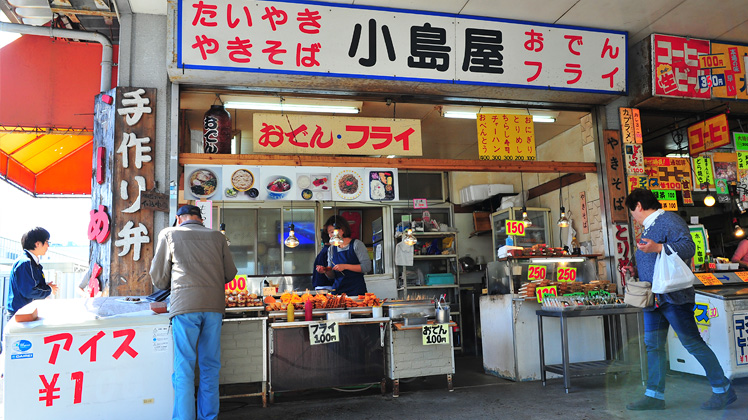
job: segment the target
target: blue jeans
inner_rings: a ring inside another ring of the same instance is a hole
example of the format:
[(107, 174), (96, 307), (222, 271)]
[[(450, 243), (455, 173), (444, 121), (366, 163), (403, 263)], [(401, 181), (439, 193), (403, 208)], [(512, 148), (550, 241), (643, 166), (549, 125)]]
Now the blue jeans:
[(172, 376), (174, 395), (173, 420), (192, 420), (196, 419), (195, 398), (195, 365), (199, 356), (200, 379), (197, 396), (197, 420), (214, 420), (218, 418), (219, 406), (220, 340), (222, 320), (222, 314), (215, 312), (197, 312), (177, 315), (171, 319), (174, 345), (174, 372)]
[(645, 342), (648, 358), (648, 376), (646, 396), (659, 399), (664, 399), (665, 383), (665, 376), (667, 368), (667, 359), (665, 349), (667, 338), (668, 326), (672, 326), (680, 341), (688, 352), (695, 357), (704, 369), (708, 380), (714, 393), (725, 393), (730, 386), (730, 381), (725, 376), (722, 368), (713, 352), (702, 339), (694, 319), (693, 304), (684, 304), (678, 305), (665, 302), (659, 304), (659, 307), (651, 311), (644, 311), (645, 337)]

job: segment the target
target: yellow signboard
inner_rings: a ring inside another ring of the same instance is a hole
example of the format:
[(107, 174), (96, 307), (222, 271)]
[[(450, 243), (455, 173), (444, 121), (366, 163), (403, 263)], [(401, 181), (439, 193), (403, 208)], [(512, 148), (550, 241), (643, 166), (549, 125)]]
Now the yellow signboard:
[(741, 272), (735, 272), (734, 274), (738, 276), (743, 282), (748, 282), (748, 272), (743, 271)]
[(714, 55), (718, 54), (723, 57), (724, 67), (720, 68), (715, 68), (711, 70), (712, 75), (724, 79), (724, 84), (719, 86), (712, 86), (712, 96), (716, 98), (725, 98), (743, 100), (748, 100), (748, 90), (744, 89), (746, 76), (744, 62), (744, 58), (748, 53), (748, 46), (711, 42), (711, 53)]
[(694, 273), (701, 283), (705, 285), (705, 286), (709, 286), (722, 285), (723, 283), (719, 280), (713, 274), (709, 273)]
[(498, 114), (477, 114), (477, 123), (479, 155), (480, 160), (499, 160), (532, 161), (536, 160), (536, 153), (533, 118), (531, 115)]
[(261, 153), (374, 155), (421, 156), (422, 152), (420, 119), (408, 119), (368, 118), (289, 114), (272, 114), (254, 113), (253, 118), (253, 153)]
[(640, 113), (638, 109), (634, 108), (619, 108), (622, 133), (622, 139), (625, 144), (641, 144), (643, 140), (642, 134)]
[(714, 186), (714, 180), (713, 176), (711, 158), (693, 158), (693, 163), (695, 176), (695, 180), (696, 184), (700, 187), (703, 185)]
[(712, 54), (710, 55), (702, 55), (698, 57), (701, 70), (702, 69), (711, 69), (722, 68), (726, 67), (726, 62), (725, 58), (723, 54)]

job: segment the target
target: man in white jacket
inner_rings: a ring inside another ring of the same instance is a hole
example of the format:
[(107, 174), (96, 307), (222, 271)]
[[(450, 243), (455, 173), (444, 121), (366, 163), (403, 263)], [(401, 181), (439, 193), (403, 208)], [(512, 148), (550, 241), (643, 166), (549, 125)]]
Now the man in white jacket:
[[(170, 302), (170, 313), (174, 346), (174, 372), (172, 376), (174, 395), (173, 419), (187, 419), (212, 420), (217, 419), (219, 410), (220, 341), (222, 318), (225, 311), (224, 285), (234, 279), (237, 271), (225, 237), (218, 231), (211, 230), (202, 225), (201, 211), (197, 206), (188, 205), (177, 209), (177, 226), (164, 229), (159, 234), (158, 241), (150, 272), (154, 286), (162, 290), (171, 289)], [(196, 414), (194, 389), (196, 360), (199, 360), (200, 380), (198, 388)]]

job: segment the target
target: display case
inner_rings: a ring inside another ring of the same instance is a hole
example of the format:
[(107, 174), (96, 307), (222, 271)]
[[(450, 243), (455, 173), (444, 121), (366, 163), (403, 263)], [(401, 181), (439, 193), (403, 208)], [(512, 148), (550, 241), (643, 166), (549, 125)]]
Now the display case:
[(450, 318), (458, 324), (453, 333), (454, 347), (461, 350), (462, 341), (459, 284), (459, 271), (457, 249), (457, 232), (413, 232), (418, 241), (414, 247), (413, 266), (397, 266), (398, 278), (398, 297), (405, 300), (438, 298), (439, 296), (446, 295), (445, 299), (450, 305)]
[[(552, 246), (552, 233), (550, 217), (550, 209), (546, 208), (535, 208), (527, 207), (528, 218), (532, 221), (532, 225), (526, 228), (524, 236), (513, 236), (514, 242), (514, 246), (529, 247), (542, 243)], [(505, 220), (521, 220), (522, 216), (522, 207), (512, 207), (504, 209), (498, 210), (491, 215), (491, 221), (493, 232), (493, 250), (494, 259), (496, 259), (498, 248), (505, 245), (507, 238)]]

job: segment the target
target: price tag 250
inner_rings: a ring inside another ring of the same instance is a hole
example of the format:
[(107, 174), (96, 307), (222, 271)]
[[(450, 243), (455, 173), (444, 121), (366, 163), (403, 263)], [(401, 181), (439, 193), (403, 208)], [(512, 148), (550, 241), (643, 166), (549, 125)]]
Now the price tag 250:
[(310, 344), (312, 345), (325, 344), (335, 342), (339, 342), (339, 327), (337, 322), (318, 323), (310, 324), (309, 327)]
[(541, 280), (545, 279), (546, 275), (546, 271), (547, 271), (545, 266), (535, 265), (530, 265), (528, 268), (528, 280)]
[(422, 328), (422, 333), (423, 345), (444, 344), (449, 344), (449, 324), (436, 324), (432, 325), (424, 325)]
[(522, 221), (512, 220), (505, 220), (505, 226), (507, 235), (525, 236), (525, 225)]
[(557, 267), (557, 282), (575, 282), (577, 275), (577, 268), (573, 267)]

